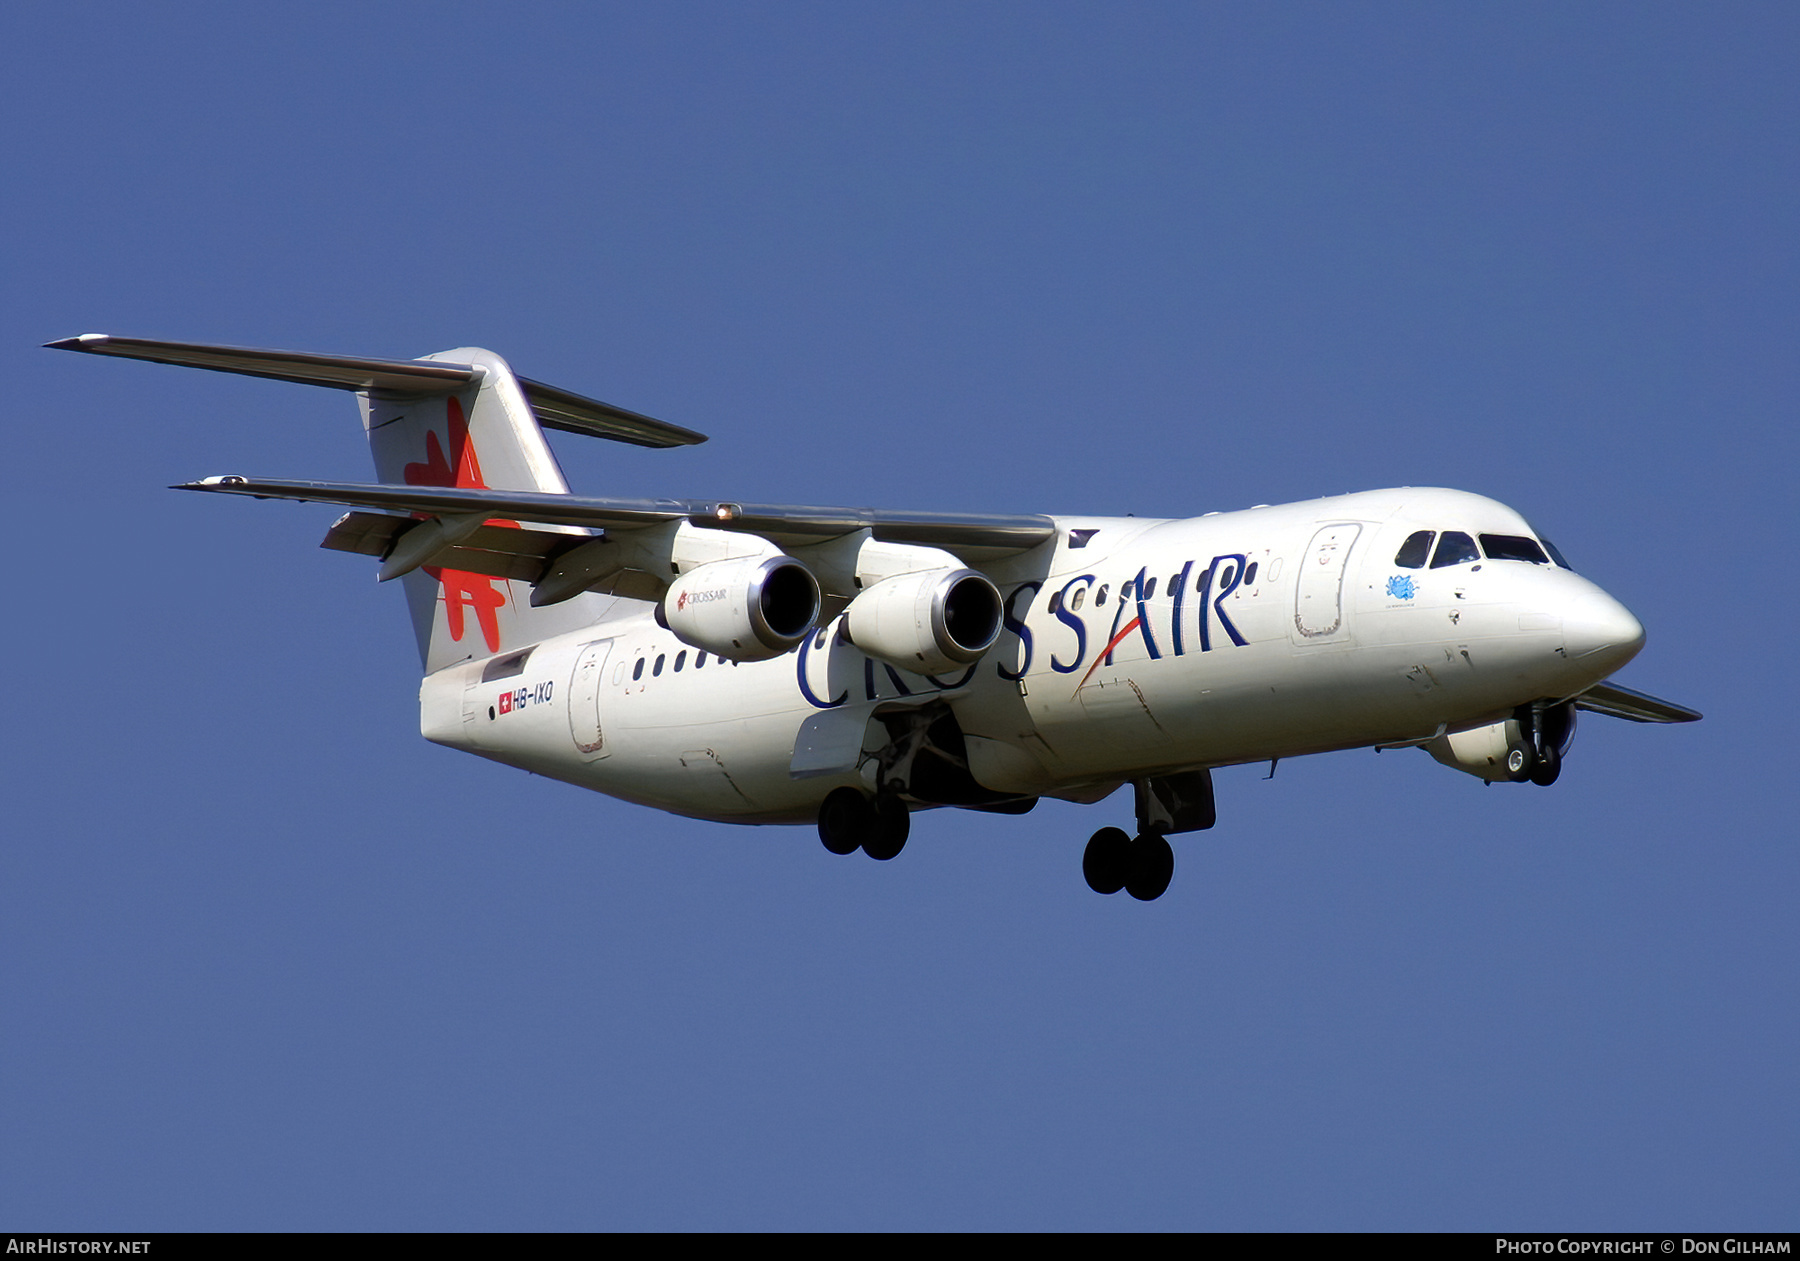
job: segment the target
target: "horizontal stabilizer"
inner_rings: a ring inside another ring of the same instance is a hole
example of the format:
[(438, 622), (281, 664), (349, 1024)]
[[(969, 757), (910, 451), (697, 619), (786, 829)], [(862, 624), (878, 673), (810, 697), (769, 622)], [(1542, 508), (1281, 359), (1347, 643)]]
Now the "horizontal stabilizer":
[(541, 426), (548, 429), (610, 439), (646, 447), (663, 448), (701, 443), (707, 440), (705, 435), (520, 376), (519, 383)]
[[(50, 347), (355, 391), (371, 391), (407, 395), (449, 395), (479, 384), (483, 370), (477, 366), (429, 360), (392, 360), (174, 342), (87, 334), (46, 344)], [(651, 447), (671, 447), (705, 442), (705, 436), (690, 430), (525, 378), (517, 380), (542, 427)]]
[(996, 556), (1022, 552), (1056, 537), (1055, 521), (1048, 516), (959, 515), (855, 509), (740, 504), (684, 500), (602, 499), (536, 492), (248, 479), (241, 477), (216, 477), (174, 488), (304, 501), (435, 516), (486, 512), (491, 518), (625, 531), (686, 520), (695, 526), (757, 535), (782, 546), (803, 546), (867, 529), (879, 541), (942, 547), (967, 558), (974, 554)]
[(1574, 698), (1575, 708), (1637, 722), (1650, 723), (1677, 723), (1697, 721), (1704, 717), (1700, 712), (1609, 682), (1601, 682)]

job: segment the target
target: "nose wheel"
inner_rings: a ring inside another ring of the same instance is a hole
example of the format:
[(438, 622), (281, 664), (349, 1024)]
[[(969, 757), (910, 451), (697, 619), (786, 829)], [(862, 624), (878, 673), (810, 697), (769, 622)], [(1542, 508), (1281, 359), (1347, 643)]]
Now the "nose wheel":
[(1548, 745), (1538, 751), (1528, 771), (1528, 777), (1531, 782), (1539, 786), (1547, 787), (1556, 782), (1561, 770), (1561, 755), (1554, 745)]
[(1567, 703), (1560, 706), (1543, 707), (1535, 706), (1521, 707), (1515, 718), (1520, 730), (1519, 738), (1508, 751), (1507, 772), (1514, 782), (1528, 781), (1545, 788), (1555, 783), (1559, 777), (1564, 754), (1573, 738), (1575, 726), (1575, 710)]

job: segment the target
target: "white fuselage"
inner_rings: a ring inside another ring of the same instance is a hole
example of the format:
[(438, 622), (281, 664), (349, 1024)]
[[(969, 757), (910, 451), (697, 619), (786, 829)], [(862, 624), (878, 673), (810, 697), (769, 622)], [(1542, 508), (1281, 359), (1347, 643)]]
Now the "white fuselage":
[(1055, 541), (983, 568), (1005, 597), (1005, 632), (983, 659), (955, 674), (923, 677), (869, 659), (828, 622), (793, 653), (743, 665), (698, 652), (658, 625), (650, 605), (624, 601), (602, 622), (537, 644), (516, 668), (517, 652), (442, 669), (422, 683), (422, 730), (429, 739), (638, 803), (686, 815), (743, 823), (812, 822), (826, 793), (843, 784), (870, 787), (871, 768), (825, 757), (822, 771), (808, 762), (813, 741), (882, 741), (879, 713), (934, 703), (947, 704), (964, 736), (971, 775), (994, 793), (1090, 800), (1144, 775), (1380, 744), (1401, 744), (1495, 722), (1527, 702), (1568, 697), (1616, 671), (1643, 643), (1637, 619), (1592, 582), (1555, 565), (1485, 558), (1437, 567), (1397, 565), (1397, 550), (1419, 530), (1534, 537), (1530, 525), (1505, 505), (1461, 491), (1382, 490), (1182, 520), (1058, 517)]

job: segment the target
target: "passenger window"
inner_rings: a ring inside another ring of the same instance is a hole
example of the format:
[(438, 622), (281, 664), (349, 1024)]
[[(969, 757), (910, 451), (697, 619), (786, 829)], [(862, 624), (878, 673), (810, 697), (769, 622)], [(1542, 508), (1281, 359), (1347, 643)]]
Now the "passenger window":
[(1057, 614), (1060, 610), (1062, 602), (1062, 592), (1059, 590), (1052, 595), (1048, 603), (1048, 611), (1053, 615)]
[(1220, 575), (1219, 586), (1222, 591), (1229, 588), (1237, 571), (1235, 564), (1227, 564)]
[(1154, 596), (1157, 584), (1157, 579), (1153, 577), (1148, 579), (1144, 589), (1143, 598), (1147, 600), (1152, 599)]
[(680, 672), (684, 666), (687, 652), (683, 651), (678, 654), (673, 667), (676, 672)]
[(1481, 558), (1472, 538), (1464, 533), (1450, 530), (1442, 535), (1431, 563), (1431, 568), (1439, 568), (1477, 561)]
[(1396, 554), (1394, 562), (1398, 568), (1416, 569), (1425, 567), (1436, 531), (1425, 530), (1416, 532), (1409, 536)]
[(1211, 567), (1201, 570), (1197, 579), (1195, 589), (1196, 593), (1203, 593), (1206, 589), (1211, 577)]
[(642, 676), (645, 662), (643, 658), (639, 658), (634, 667), (632, 677), (634, 681), (640, 680)]
[(1258, 567), (1257, 562), (1251, 562), (1246, 569), (1244, 579), (1244, 586), (1252, 585), (1255, 581)]
[(1525, 561), (1535, 564), (1548, 564), (1548, 559), (1537, 541), (1528, 537), (1484, 534), (1480, 538), (1483, 550), (1489, 560), (1514, 560)]
[(1103, 584), (1098, 588), (1095, 597), (1095, 603), (1096, 607), (1104, 606), (1107, 600), (1108, 590), (1107, 585)]
[(1078, 612), (1083, 605), (1086, 589), (1082, 588), (1077, 590), (1072, 597), (1069, 606), (1072, 611)]
[(697, 652), (695, 658), (694, 665), (697, 670), (703, 667), (705, 663), (707, 655), (705, 652)]
[(665, 660), (665, 656), (659, 653), (652, 671), (653, 677), (658, 677), (662, 673)]

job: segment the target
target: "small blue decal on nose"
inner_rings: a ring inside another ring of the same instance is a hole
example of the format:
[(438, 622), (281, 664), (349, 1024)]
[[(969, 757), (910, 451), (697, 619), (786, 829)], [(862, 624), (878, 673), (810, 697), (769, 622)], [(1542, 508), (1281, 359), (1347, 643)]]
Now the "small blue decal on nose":
[(1393, 575), (1387, 581), (1387, 593), (1392, 597), (1404, 600), (1410, 600), (1414, 598), (1417, 590), (1413, 577), (1409, 575)]

